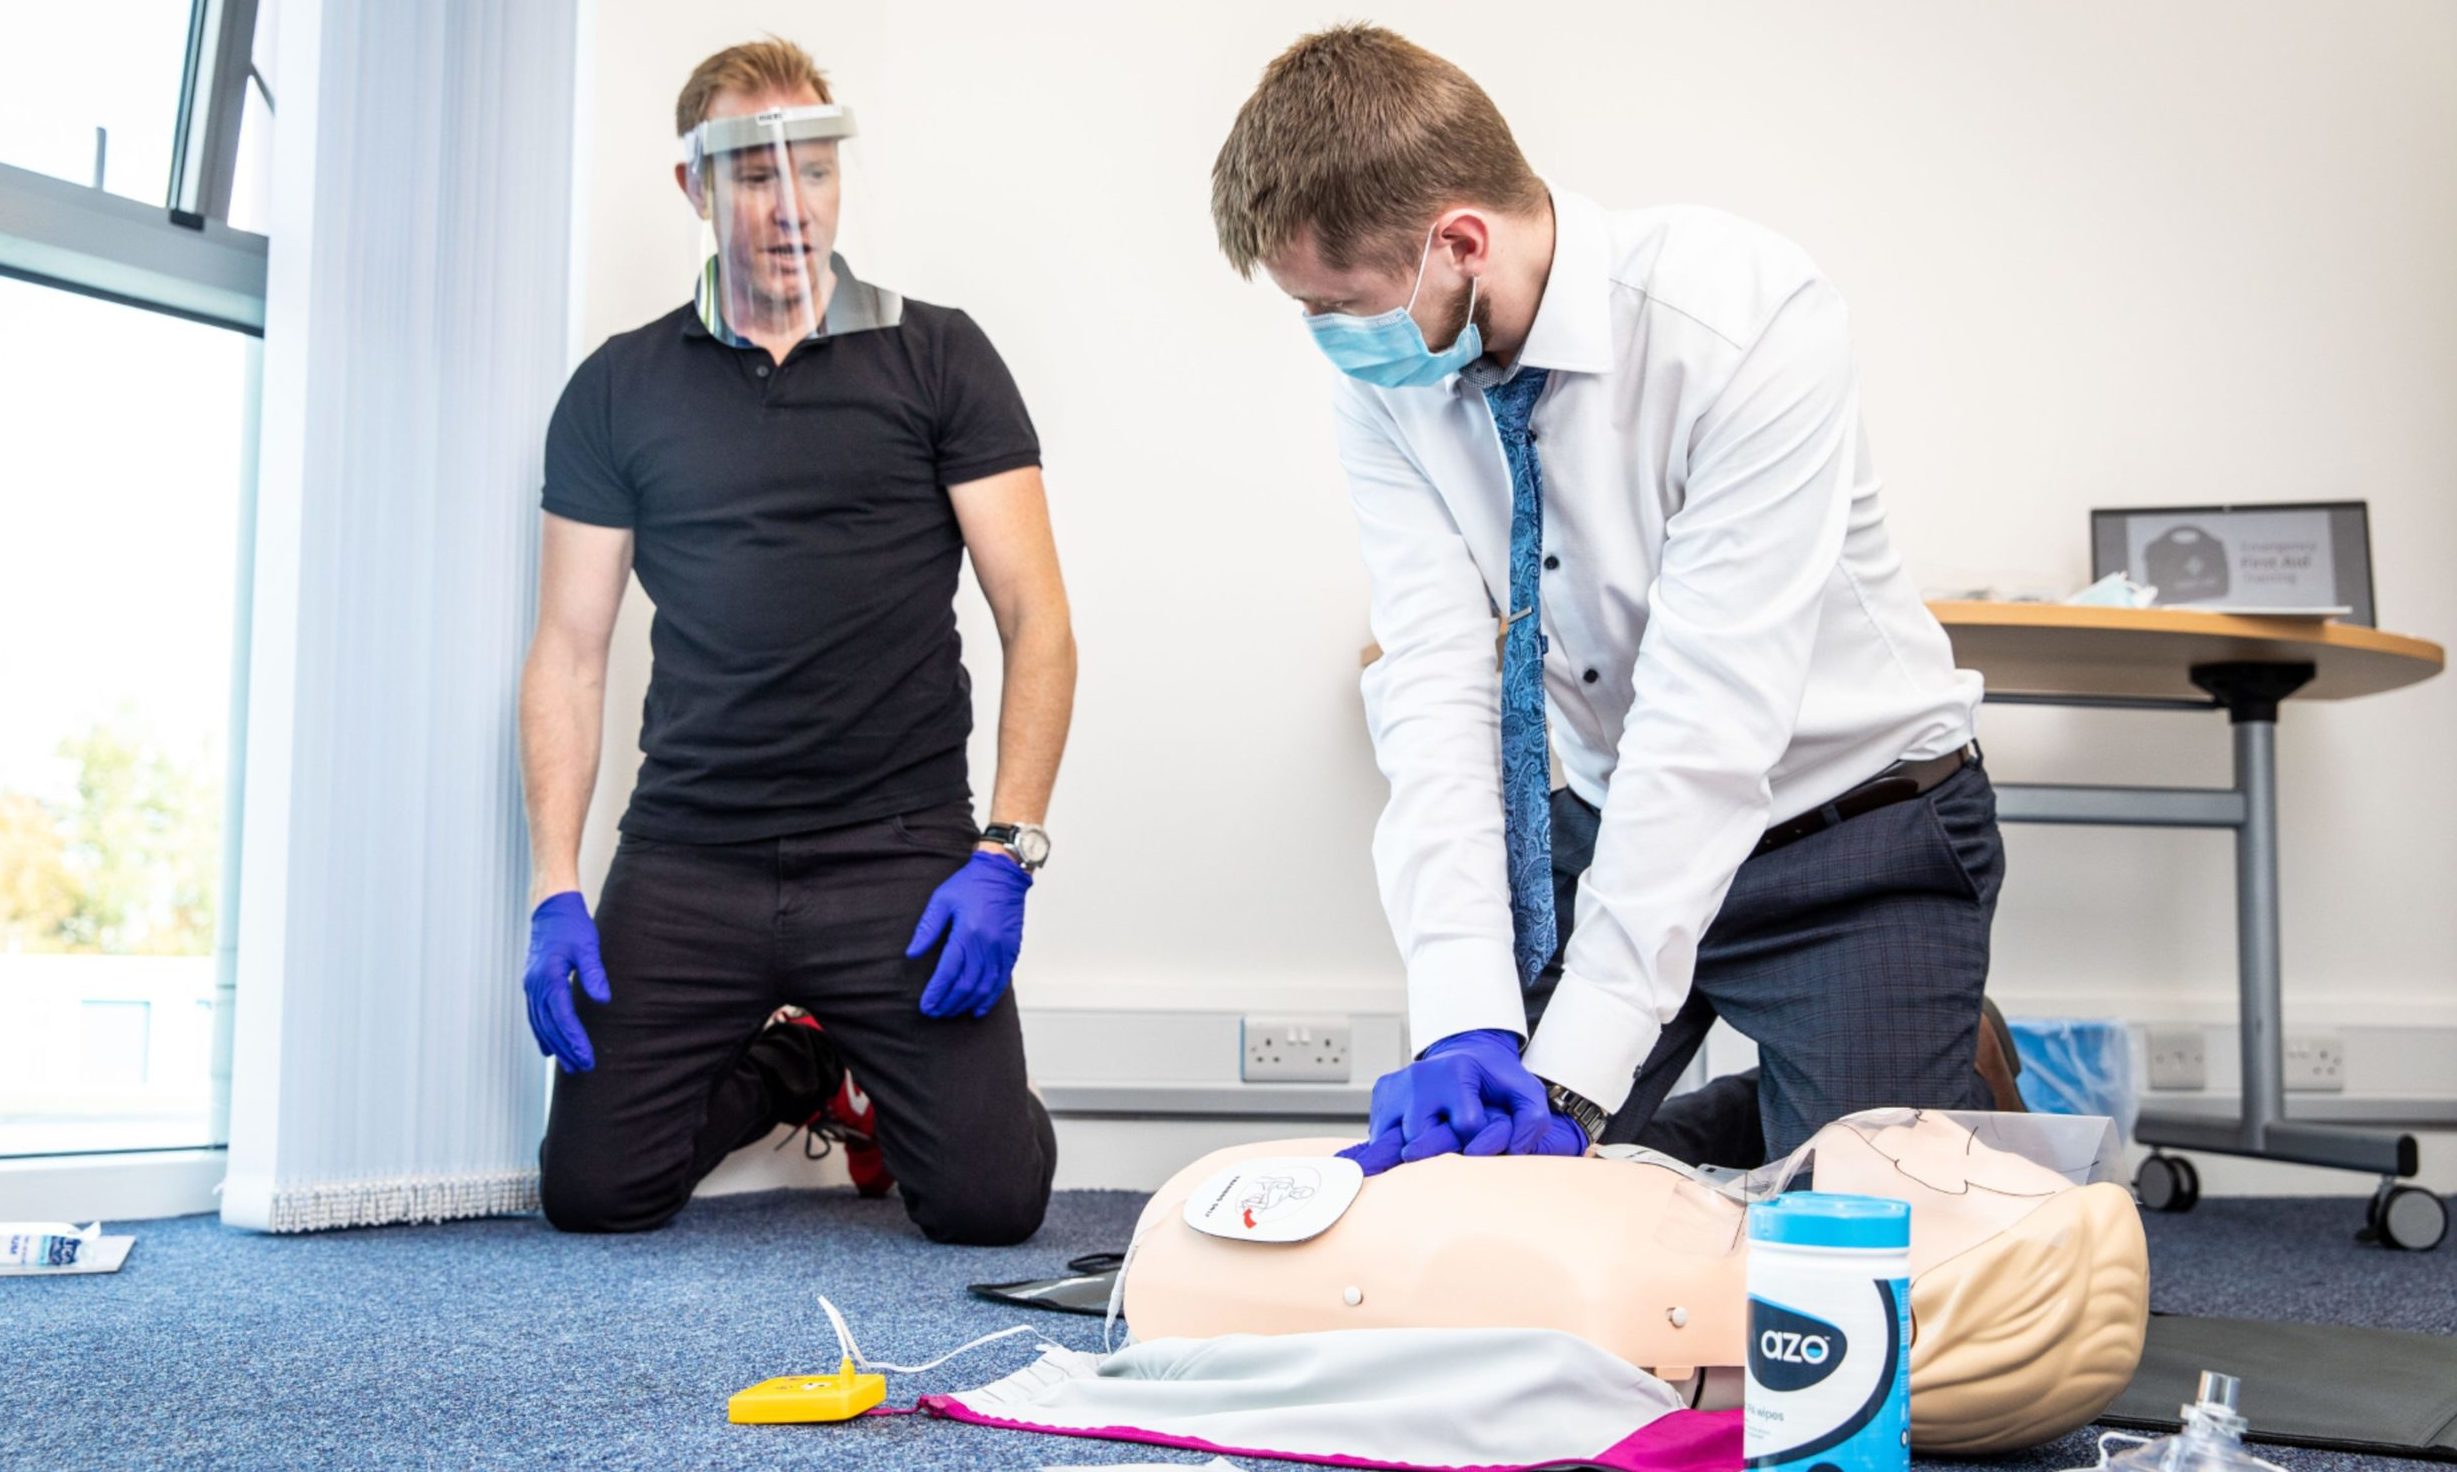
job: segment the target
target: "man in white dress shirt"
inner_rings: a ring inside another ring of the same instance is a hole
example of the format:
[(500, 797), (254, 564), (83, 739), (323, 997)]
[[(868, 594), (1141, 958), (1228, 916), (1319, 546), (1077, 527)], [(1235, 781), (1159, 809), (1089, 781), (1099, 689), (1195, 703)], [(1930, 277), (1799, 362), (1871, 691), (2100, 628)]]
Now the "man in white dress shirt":
[[(1961, 670), (1890, 543), (1860, 416), (1843, 298), (1800, 249), (1766, 230), (1701, 207), (1610, 212), (1533, 174), (1491, 101), (1461, 70), (1383, 29), (1348, 25), (1305, 38), (1271, 63), (1214, 164), (1214, 223), (1232, 266), (1269, 275), (1340, 369), (1335, 415), (1370, 575), (1378, 659), (1363, 679), (1368, 718), (1391, 795), (1373, 844), (1383, 899), (1407, 969), (1416, 1060), (1377, 1083), (1368, 1169), (1443, 1153), (1566, 1153), (1642, 1135), (1717, 1015), (1760, 1044), (1751, 1152), (1786, 1153), (1835, 1116), (1879, 1105), (1989, 1107), (1972, 1062), (2003, 850), (1972, 731), (1980, 678)], [(1549, 791), (1548, 743), (1567, 785)]]

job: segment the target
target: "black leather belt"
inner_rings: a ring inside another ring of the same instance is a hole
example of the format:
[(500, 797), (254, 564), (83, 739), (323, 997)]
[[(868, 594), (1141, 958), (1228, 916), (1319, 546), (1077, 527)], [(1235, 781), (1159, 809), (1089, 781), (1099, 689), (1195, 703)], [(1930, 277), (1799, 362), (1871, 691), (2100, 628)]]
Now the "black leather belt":
[(1852, 788), (1827, 803), (1768, 829), (1752, 852), (1752, 857), (1768, 853), (1864, 813), (1926, 794), (1965, 767), (1980, 762), (1981, 753), (1976, 741), (1951, 752), (1917, 762), (1898, 762), (1871, 779)]

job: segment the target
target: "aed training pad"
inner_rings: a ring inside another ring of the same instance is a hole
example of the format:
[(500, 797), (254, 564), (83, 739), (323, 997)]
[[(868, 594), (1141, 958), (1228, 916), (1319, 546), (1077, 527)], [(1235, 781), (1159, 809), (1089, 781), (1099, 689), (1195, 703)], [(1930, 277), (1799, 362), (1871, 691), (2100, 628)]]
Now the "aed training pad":
[(2457, 1338), (2354, 1327), (2156, 1314), (2149, 1321), (2143, 1356), (2132, 1383), (2098, 1419), (2106, 1424), (2161, 1433), (2178, 1429), (2178, 1406), (2191, 1401), (2203, 1369), (2234, 1375), (2242, 1382), (2239, 1410), (2249, 1421), (2248, 1439), (2290, 1446), (2457, 1462)]

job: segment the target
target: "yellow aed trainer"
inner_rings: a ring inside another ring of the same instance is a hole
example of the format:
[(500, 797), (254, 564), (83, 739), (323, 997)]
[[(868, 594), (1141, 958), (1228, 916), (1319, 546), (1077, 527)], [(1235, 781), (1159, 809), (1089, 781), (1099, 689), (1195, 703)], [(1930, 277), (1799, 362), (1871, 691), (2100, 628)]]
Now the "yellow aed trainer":
[(834, 1375), (798, 1375), (773, 1378), (734, 1393), (728, 1400), (729, 1422), (741, 1424), (767, 1424), (846, 1421), (884, 1402), (886, 1389), (883, 1375), (857, 1372), (852, 1359), (847, 1357)]

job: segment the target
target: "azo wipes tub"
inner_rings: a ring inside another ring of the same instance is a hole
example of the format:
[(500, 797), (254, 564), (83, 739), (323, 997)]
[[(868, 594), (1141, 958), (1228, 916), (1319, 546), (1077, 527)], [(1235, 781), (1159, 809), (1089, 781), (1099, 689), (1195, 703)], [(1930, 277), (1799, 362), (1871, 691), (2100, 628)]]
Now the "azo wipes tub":
[(1901, 1472), (1908, 1467), (1909, 1207), (1904, 1201), (1803, 1190), (1748, 1208), (1749, 1333), (1744, 1401), (1744, 1452), (1748, 1467), (1816, 1472)]

